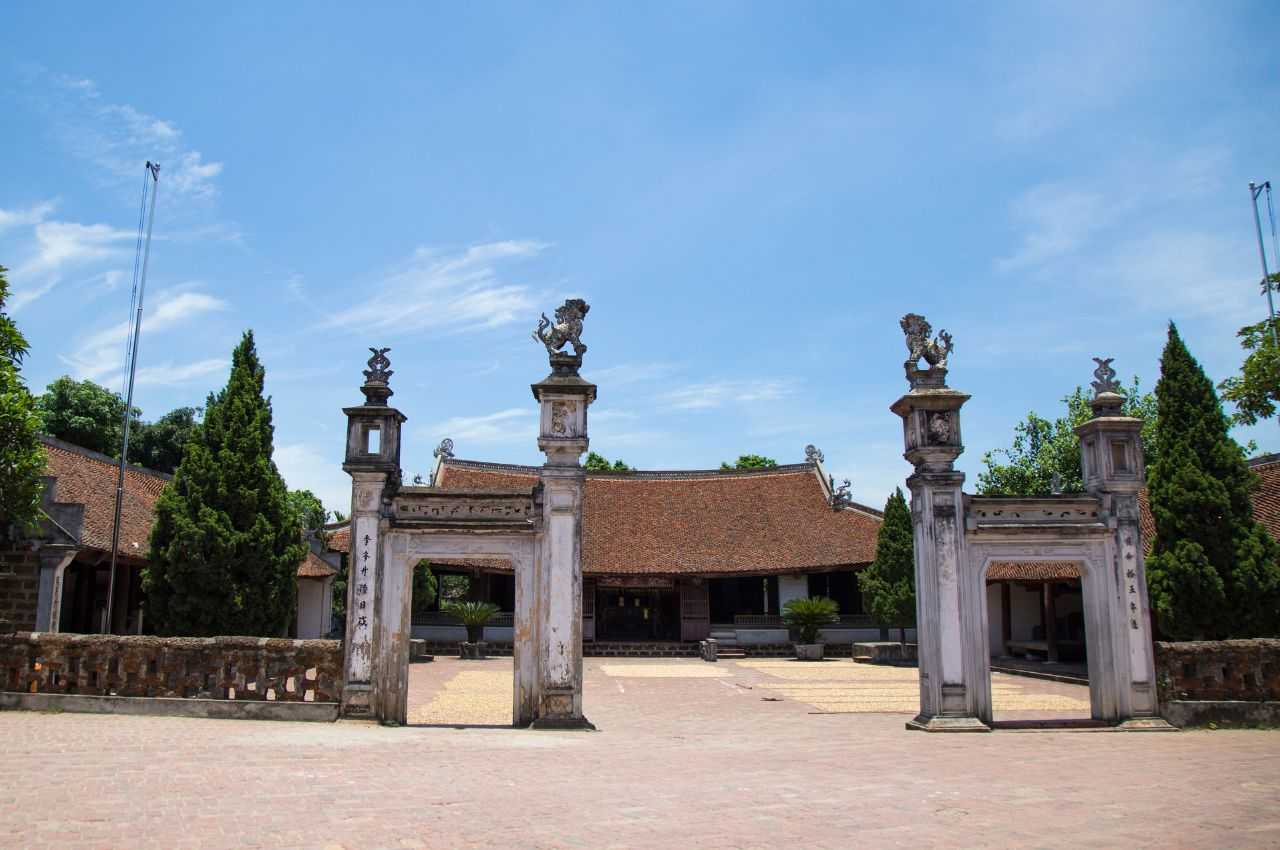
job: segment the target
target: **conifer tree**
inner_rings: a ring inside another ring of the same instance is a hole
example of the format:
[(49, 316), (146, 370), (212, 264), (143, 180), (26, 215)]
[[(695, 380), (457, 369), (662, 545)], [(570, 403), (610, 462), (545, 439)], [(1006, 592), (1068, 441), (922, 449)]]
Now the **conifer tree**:
[(273, 431), (270, 399), (263, 398), (264, 375), (250, 330), (234, 350), (229, 380), (222, 392), (209, 396), (203, 423), (196, 428), (172, 482), (160, 498), (150, 544), (151, 563), (144, 575), (149, 624), (160, 634), (278, 636), (286, 632), (296, 605), (296, 568), (307, 551), (285, 484), (272, 461)]
[(1250, 493), (1258, 481), (1245, 462), (1240, 446), (1228, 436), (1228, 424), (1213, 385), (1171, 324), (1161, 362), (1161, 376), (1157, 386), (1159, 455), (1149, 472), (1149, 498), (1157, 532), (1147, 568), (1151, 599), (1162, 634), (1181, 639), (1270, 636), (1280, 630), (1280, 570), (1277, 566), (1278, 546), (1253, 517)]
[(910, 512), (901, 489), (897, 487), (886, 503), (883, 520), (878, 533), (875, 560), (859, 577), (860, 588), (866, 596), (872, 614), (879, 623), (898, 625), (900, 641), (905, 643), (905, 628), (915, 624), (916, 609), (914, 580), (915, 576), (912, 522)]
[(20, 366), (28, 350), (27, 342), (14, 323), (3, 311), (8, 292), (5, 267), (0, 266), (0, 539), (11, 526), (22, 532), (33, 527), (40, 514), (42, 488), (41, 479), (45, 466), (45, 452), (39, 438), (40, 422), (35, 400), (20, 377)]

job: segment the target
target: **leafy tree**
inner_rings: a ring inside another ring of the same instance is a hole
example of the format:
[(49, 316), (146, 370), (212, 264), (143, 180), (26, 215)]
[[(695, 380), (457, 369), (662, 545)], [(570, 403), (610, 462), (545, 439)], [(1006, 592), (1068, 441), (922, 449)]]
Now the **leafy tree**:
[(1180, 639), (1272, 636), (1280, 633), (1280, 568), (1276, 567), (1280, 548), (1253, 517), (1250, 493), (1258, 481), (1245, 463), (1241, 449), (1228, 435), (1228, 423), (1212, 384), (1170, 323), (1157, 389), (1160, 454), (1149, 475), (1149, 499), (1157, 531), (1147, 567), (1150, 595), (1163, 634)]
[(138, 423), (138, 427), (131, 427), (131, 436), (129, 450), (129, 462), (162, 472), (173, 473), (181, 461), (187, 444), (193, 437), (199, 426), (198, 420), (203, 409), (195, 407), (180, 407), (168, 413), (151, 423)]
[(412, 610), (414, 614), (420, 614), (431, 610), (437, 595), (437, 580), (432, 571), (429, 561), (423, 560), (416, 565), (413, 573), (412, 596)]
[(914, 579), (915, 573), (912, 523), (909, 509), (901, 489), (896, 488), (887, 501), (878, 535), (874, 562), (858, 576), (860, 588), (866, 595), (870, 611), (878, 623), (898, 625), (900, 642), (905, 644), (905, 628), (914, 625), (916, 613)]
[(605, 457), (591, 450), (588, 455), (587, 459), (584, 464), (584, 469), (595, 471), (629, 471), (632, 469), (620, 459), (611, 464)]
[[(122, 439), (122, 423), (126, 403), (119, 395), (89, 380), (77, 381), (68, 376), (62, 376), (49, 385), (44, 395), (39, 398), (38, 405), (45, 432), (51, 436), (90, 450), (118, 458)], [(135, 408), (132, 412), (131, 434), (136, 432), (140, 411)]]
[[(1062, 492), (1081, 492), (1083, 488), (1079, 438), (1073, 430), (1093, 416), (1089, 402), (1093, 395), (1080, 386), (1062, 399), (1067, 414), (1051, 421), (1030, 412), (1026, 420), (1016, 425), (1013, 444), (1007, 449), (997, 449), (984, 454), (983, 461), (987, 468), (978, 474), (978, 490), (983, 495), (1042, 496), (1051, 494), (1054, 475), (1059, 475)], [(1135, 375), (1125, 397), (1123, 411), (1125, 415), (1143, 419), (1142, 437), (1148, 468), (1159, 455), (1159, 437), (1156, 427), (1156, 402), (1154, 394), (1141, 392), (1139, 381)]]
[(234, 352), (227, 386), (207, 400), (205, 420), (189, 444), (171, 485), (161, 492), (150, 542), (150, 564), (142, 576), (147, 596), (148, 620), (159, 634), (209, 635), (228, 634), (271, 636), (284, 634), (293, 616), (296, 600), (296, 568), (307, 551), (284, 483), (272, 460), (273, 425), (270, 400), (262, 396), (265, 372), (258, 358), (252, 332), (246, 332)]
[[(1242, 328), (1236, 333), (1247, 355), (1242, 365), (1240, 374), (1226, 379), (1219, 384), (1223, 400), (1231, 402), (1236, 408), (1231, 418), (1234, 424), (1251, 425), (1275, 415), (1277, 402), (1280, 402), (1280, 354), (1275, 345), (1271, 318)], [(1275, 285), (1280, 285), (1280, 272), (1269, 276)]]
[(28, 344), (14, 322), (2, 311), (8, 295), (8, 284), (4, 267), (0, 265), (0, 519), (6, 527), (11, 525), (23, 530), (31, 530), (39, 516), (42, 489), (41, 478), (45, 468), (45, 453), (39, 438), (41, 422), (36, 403), (20, 376), (20, 366), (28, 351)]
[(745, 454), (740, 456), (732, 466), (727, 462), (722, 462), (720, 469), (724, 470), (733, 469), (746, 469), (773, 468), (778, 465), (776, 460), (761, 455), (753, 454)]
[(306, 531), (321, 531), (328, 520), (328, 513), (319, 498), (309, 490), (288, 490), (288, 500), (296, 518), (298, 526)]

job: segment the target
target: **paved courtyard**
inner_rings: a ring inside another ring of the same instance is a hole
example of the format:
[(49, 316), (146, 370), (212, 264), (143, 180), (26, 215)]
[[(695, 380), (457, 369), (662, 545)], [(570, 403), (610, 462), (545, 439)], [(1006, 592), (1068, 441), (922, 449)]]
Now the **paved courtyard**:
[[(496, 727), (510, 716), (510, 660), (445, 661), (413, 666), (409, 729), (382, 728), (368, 723), (311, 724), (7, 712), (0, 715), (6, 781), (0, 785), (0, 847), (29, 848), (500, 848), (1188, 847), (1280, 847), (1280, 732), (1113, 733), (1108, 731), (1000, 732), (988, 735), (928, 735), (903, 731), (915, 701), (915, 671), (856, 665), (847, 660), (813, 664), (763, 659), (706, 664), (695, 660), (587, 659), (585, 710), (600, 732), (527, 732)], [(1086, 688), (998, 675), (992, 679), (998, 715), (1007, 719), (1087, 716)]]

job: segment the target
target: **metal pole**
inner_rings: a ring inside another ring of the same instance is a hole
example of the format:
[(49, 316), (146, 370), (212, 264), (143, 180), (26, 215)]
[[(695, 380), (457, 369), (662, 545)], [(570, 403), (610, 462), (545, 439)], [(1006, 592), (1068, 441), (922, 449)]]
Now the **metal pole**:
[(1260, 257), (1263, 273), (1263, 287), (1267, 297), (1269, 310), (1269, 322), (1273, 345), (1280, 352), (1280, 338), (1277, 333), (1275, 309), (1271, 283), (1257, 202), (1259, 195), (1263, 189), (1270, 191), (1270, 182), (1266, 181), (1260, 185), (1251, 182), (1249, 183)]
[(144, 304), (145, 287), (153, 225), (158, 182), (159, 165), (148, 161), (145, 166), (152, 179), (152, 187), (138, 293), (129, 358), (130, 365), (127, 394), (123, 418), (123, 438), (119, 462), (114, 515), (107, 601), (103, 631), (108, 634), (113, 633), (113, 606), (115, 591), (117, 560), (125, 483), (125, 474), (129, 441), (136, 366)]

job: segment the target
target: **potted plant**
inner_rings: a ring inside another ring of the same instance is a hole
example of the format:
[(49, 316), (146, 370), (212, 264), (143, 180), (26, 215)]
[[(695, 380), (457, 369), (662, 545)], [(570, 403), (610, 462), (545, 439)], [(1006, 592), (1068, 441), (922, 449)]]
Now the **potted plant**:
[(819, 641), (820, 630), (822, 626), (838, 622), (838, 604), (832, 599), (820, 596), (815, 597), (792, 599), (783, 606), (783, 621), (790, 627), (798, 631), (800, 641), (794, 644), (797, 660), (822, 660), (825, 645)]
[(467, 642), (472, 643), (482, 642), (484, 626), (499, 610), (498, 606), (489, 602), (471, 601), (447, 602), (442, 607), (444, 612), (461, 620), (467, 631)]

